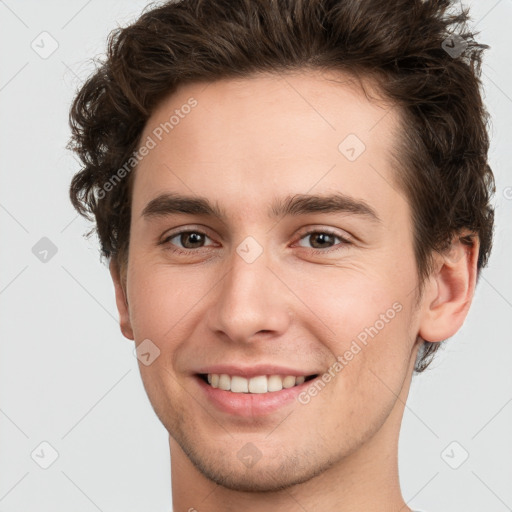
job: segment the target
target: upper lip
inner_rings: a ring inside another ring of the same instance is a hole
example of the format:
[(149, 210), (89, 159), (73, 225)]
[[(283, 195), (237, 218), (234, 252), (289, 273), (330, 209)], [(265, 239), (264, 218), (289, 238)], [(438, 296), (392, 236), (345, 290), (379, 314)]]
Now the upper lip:
[(261, 364), (249, 366), (240, 366), (234, 365), (220, 364), (201, 367), (194, 373), (201, 374), (226, 374), (232, 376), (240, 376), (248, 378), (257, 376), (266, 375), (299, 376), (305, 376), (315, 375), (320, 372), (304, 370), (282, 366), (279, 366), (271, 364)]

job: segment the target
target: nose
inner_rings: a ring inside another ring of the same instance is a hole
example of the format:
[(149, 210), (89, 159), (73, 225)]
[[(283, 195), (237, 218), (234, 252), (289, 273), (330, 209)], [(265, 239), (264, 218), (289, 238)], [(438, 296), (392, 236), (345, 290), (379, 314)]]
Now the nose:
[(265, 251), (254, 261), (248, 262), (234, 250), (230, 261), (231, 265), (229, 270), (219, 284), (210, 309), (208, 313), (208, 326), (218, 336), (223, 336), (234, 342), (241, 343), (251, 343), (262, 337), (277, 337), (286, 332), (291, 321), (292, 301), (293, 295), (279, 277), (279, 272)]

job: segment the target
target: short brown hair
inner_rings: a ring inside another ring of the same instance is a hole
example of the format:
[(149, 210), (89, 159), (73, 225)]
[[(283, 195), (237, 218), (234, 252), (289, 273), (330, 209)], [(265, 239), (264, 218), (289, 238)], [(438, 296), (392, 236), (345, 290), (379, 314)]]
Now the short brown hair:
[[(432, 254), (447, 247), (454, 236), (469, 232), (461, 241), (472, 245), (474, 235), (479, 238), (478, 273), (487, 262), (491, 250), (494, 212), (489, 200), (495, 191), (493, 174), (487, 162), (489, 142), (487, 131), (488, 116), (480, 95), (481, 52), (489, 46), (477, 43), (467, 26), (469, 15), (467, 7), (455, 13), (451, 0), (400, 0), (379, 2), (372, 0), (183, 0), (169, 2), (148, 10), (132, 25), (114, 30), (110, 35), (107, 55), (77, 94), (70, 112), (72, 136), (69, 146), (81, 159), (84, 168), (73, 177), (70, 189), (71, 201), (78, 212), (90, 219), (94, 216), (103, 256), (113, 259), (119, 269), (125, 269), (128, 251), (133, 173), (106, 191), (102, 188), (127, 162), (135, 151), (146, 122), (158, 103), (182, 84), (226, 78), (245, 78), (257, 73), (307, 69), (323, 71), (339, 70), (360, 79), (374, 78), (384, 96), (400, 108), (403, 127), (398, 146), (397, 177), (412, 207), (415, 239), (414, 246), (420, 285), (431, 271)], [(421, 372), (429, 365), (439, 345), (425, 340), (414, 371)]]

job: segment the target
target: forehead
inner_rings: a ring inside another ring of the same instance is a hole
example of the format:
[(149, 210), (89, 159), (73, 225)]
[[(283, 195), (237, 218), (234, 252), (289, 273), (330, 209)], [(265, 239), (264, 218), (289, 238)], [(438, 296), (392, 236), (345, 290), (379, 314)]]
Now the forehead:
[(340, 191), (363, 197), (372, 195), (379, 203), (379, 195), (397, 194), (393, 172), (393, 145), (399, 132), (400, 119), (398, 109), (379, 98), (377, 90), (368, 84), (368, 91), (378, 99), (370, 101), (354, 78), (340, 73), (299, 72), (278, 74), (261, 74), (241, 79), (224, 79), (213, 82), (187, 84), (161, 102), (147, 122), (141, 140), (143, 144), (152, 139), (152, 148), (136, 167), (132, 210), (139, 214), (147, 202), (163, 191), (176, 191), (192, 195), (207, 195), (216, 200), (254, 206), (262, 197), (279, 195), (279, 191), (302, 194), (312, 190), (318, 193)]

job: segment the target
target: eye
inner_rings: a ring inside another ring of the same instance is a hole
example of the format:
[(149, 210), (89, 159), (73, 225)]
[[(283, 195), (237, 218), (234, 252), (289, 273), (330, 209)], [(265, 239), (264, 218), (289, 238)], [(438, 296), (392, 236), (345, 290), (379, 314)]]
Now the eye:
[[(312, 230), (302, 235), (300, 240), (309, 240), (312, 246), (313, 252), (330, 252), (330, 249), (336, 250), (336, 239), (340, 241), (342, 245), (350, 244), (350, 241), (336, 233), (326, 230)], [(300, 243), (299, 243), (299, 246), (306, 247)]]
[[(189, 229), (171, 234), (163, 239), (159, 244), (169, 246), (169, 250), (176, 253), (187, 254), (191, 254), (196, 250), (205, 247), (206, 238), (212, 240), (202, 231)], [(325, 229), (321, 230), (317, 229), (308, 231), (301, 236), (298, 245), (302, 247), (309, 247), (300, 242), (305, 240), (309, 240), (311, 252), (324, 254), (331, 251), (340, 249), (345, 245), (352, 243), (344, 237), (338, 234)], [(337, 245), (336, 240), (340, 241)], [(339, 245), (342, 247), (335, 247)]]
[[(204, 246), (205, 239), (209, 238), (204, 232), (196, 230), (189, 230), (172, 234), (168, 236), (160, 242), (163, 245), (178, 246), (177, 248), (170, 248), (170, 250), (180, 253), (190, 253), (195, 249), (199, 249)], [(178, 245), (181, 244), (181, 247)]]

